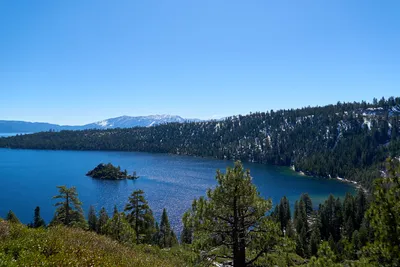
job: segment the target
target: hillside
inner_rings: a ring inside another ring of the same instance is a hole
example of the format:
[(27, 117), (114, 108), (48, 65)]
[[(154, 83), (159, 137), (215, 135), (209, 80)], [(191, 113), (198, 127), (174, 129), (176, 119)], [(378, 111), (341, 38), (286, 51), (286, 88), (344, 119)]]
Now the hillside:
[[(289, 166), (294, 165), (296, 169), (311, 175), (327, 177), (342, 177), (361, 182), (369, 188), (372, 178), (379, 176), (380, 164), (388, 155), (395, 156), (400, 155), (400, 98), (392, 98), (371, 103), (340, 103), (328, 106), (254, 113), (244, 116), (233, 116), (221, 121), (213, 121), (182, 123), (170, 123), (148, 128), (144, 127), (119, 129), (49, 132), (0, 139), (0, 147), (38, 149), (106, 150), (158, 152), (238, 160)], [(370, 169), (375, 170), (365, 175), (365, 170)]]
[(61, 226), (44, 229), (32, 229), (20, 224), (15, 224), (4, 221), (0, 221), (0, 265), (3, 266), (133, 266), (138, 267), (169, 266), (173, 267), (180, 266), (186, 266), (180, 257), (171, 252), (163, 251), (158, 248), (147, 246), (136, 246), (132, 248), (123, 245), (107, 237), (99, 235), (95, 233), (73, 228), (69, 228)]

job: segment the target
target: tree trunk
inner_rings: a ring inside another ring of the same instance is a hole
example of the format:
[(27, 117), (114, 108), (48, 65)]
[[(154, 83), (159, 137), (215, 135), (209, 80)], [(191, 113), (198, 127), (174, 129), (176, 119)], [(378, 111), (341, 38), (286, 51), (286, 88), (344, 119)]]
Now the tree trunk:
[(239, 261), (238, 266), (246, 266), (246, 247), (245, 240), (243, 232), (242, 231), (239, 235), (239, 252), (238, 250)]
[(244, 248), (241, 248), (241, 241), (239, 233), (239, 218), (237, 206), (237, 198), (238, 197), (234, 196), (233, 203), (233, 212), (234, 210), (233, 219), (233, 229), (232, 233), (233, 243), (233, 266), (236, 267), (245, 267), (246, 264), (245, 259), (245, 252)]

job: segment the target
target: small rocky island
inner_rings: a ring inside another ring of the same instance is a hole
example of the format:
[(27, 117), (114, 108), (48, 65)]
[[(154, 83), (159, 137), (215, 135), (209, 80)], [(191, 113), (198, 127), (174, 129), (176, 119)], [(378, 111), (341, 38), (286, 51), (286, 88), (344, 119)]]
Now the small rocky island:
[(98, 179), (113, 180), (134, 179), (140, 178), (136, 175), (136, 171), (131, 175), (128, 174), (127, 170), (121, 171), (121, 170), (120, 166), (116, 167), (111, 164), (112, 163), (105, 164), (101, 163), (92, 170), (87, 173), (86, 176), (90, 176), (90, 177)]

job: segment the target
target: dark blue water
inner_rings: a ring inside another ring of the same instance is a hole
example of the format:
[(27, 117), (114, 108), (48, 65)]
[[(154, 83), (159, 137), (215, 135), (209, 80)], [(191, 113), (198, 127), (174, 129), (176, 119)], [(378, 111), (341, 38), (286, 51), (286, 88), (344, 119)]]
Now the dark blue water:
[[(54, 211), (52, 196), (57, 194), (56, 185), (76, 186), (81, 200), (84, 204), (85, 213), (92, 204), (98, 209), (103, 206), (111, 213), (115, 204), (122, 210), (132, 190), (143, 189), (149, 202), (158, 221), (163, 208), (166, 207), (172, 224), (176, 230), (180, 231), (180, 220), (182, 215), (191, 205), (193, 198), (205, 195), (207, 188), (215, 186), (215, 173), (217, 169), (224, 169), (233, 163), (229, 161), (217, 160), (162, 154), (122, 152), (56, 151), (0, 149), (0, 216), (4, 217), (9, 209), (13, 210), (23, 223), (27, 223), (32, 220), (34, 207), (40, 206), (43, 218), (48, 222), (52, 218)], [(302, 176), (286, 168), (249, 163), (244, 166), (250, 169), (255, 183), (264, 198), (272, 198), (275, 205), (284, 194), (289, 198), (292, 205), (299, 197), (302, 192), (308, 192), (312, 198), (315, 207), (331, 193), (337, 196), (344, 196), (347, 191), (354, 192), (354, 188), (347, 184), (332, 180), (326, 180)], [(105, 181), (93, 179), (84, 175), (101, 162), (119, 165), (130, 172), (136, 171), (140, 178), (135, 181), (130, 180), (118, 181)]]

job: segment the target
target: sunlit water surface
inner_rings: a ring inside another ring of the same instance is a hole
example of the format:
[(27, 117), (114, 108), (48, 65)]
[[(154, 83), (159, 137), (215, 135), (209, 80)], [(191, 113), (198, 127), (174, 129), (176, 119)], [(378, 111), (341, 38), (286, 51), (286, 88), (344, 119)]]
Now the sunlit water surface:
[[(206, 189), (216, 185), (215, 175), (216, 169), (223, 169), (234, 163), (226, 161), (173, 155), (129, 152), (57, 151), (33, 150), (20, 150), (0, 149), (0, 216), (4, 217), (10, 209), (14, 211), (23, 223), (27, 223), (32, 220), (34, 207), (40, 206), (43, 218), (48, 222), (52, 218), (54, 211), (52, 196), (57, 194), (56, 185), (76, 186), (86, 214), (89, 205), (94, 205), (98, 211), (103, 206), (111, 213), (115, 204), (121, 211), (126, 203), (129, 195), (135, 190), (140, 189), (144, 191), (157, 220), (159, 220), (163, 207), (167, 208), (168, 214), (172, 224), (176, 231), (180, 231), (182, 214), (190, 207), (193, 199), (205, 195)], [(337, 196), (344, 196), (346, 192), (354, 192), (354, 187), (338, 181), (306, 177), (298, 174), (287, 168), (257, 164), (245, 163), (245, 167), (250, 169), (253, 180), (263, 197), (272, 199), (275, 205), (284, 194), (289, 198), (292, 206), (302, 192), (308, 192), (312, 198), (315, 207), (331, 193)], [(136, 171), (140, 178), (136, 180), (111, 181), (97, 180), (84, 175), (101, 162), (119, 165), (130, 172)]]

